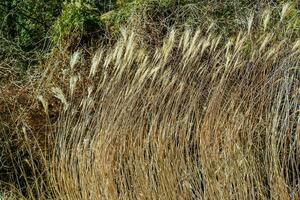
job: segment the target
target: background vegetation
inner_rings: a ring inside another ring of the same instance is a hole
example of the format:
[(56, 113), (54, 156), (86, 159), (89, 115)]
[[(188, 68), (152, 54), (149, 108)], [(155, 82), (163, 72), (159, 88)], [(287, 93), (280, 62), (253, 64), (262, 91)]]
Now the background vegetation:
[(5, 0), (0, 2), (0, 146), (0, 198), (11, 199), (300, 199), (299, 121), (300, 117), (299, 86), (300, 24), (300, 1), (270, 0), (202, 1), (192, 0), (40, 0)]

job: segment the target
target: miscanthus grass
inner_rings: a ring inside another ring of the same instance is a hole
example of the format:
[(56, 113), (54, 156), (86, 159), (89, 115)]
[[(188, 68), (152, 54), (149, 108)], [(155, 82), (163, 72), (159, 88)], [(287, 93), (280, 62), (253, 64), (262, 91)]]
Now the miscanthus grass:
[[(298, 38), (279, 38), (275, 33), (267, 31), (270, 21), (271, 11), (266, 11), (262, 23), (262, 33), (258, 36), (252, 34), (253, 15), (249, 19), (247, 31), (242, 31), (232, 38), (227, 38), (212, 31), (188, 29), (182, 32), (171, 28), (161, 47), (150, 50), (141, 45), (138, 34), (130, 30), (124, 30), (123, 35), (113, 47), (102, 47), (95, 54), (88, 74), (89, 80), (76, 85), (78, 74), (70, 77), (70, 95), (63, 98), (61, 90), (54, 89), (55, 95), (62, 101), (65, 111), (61, 116), (57, 126), (57, 141), (50, 169), (50, 180), (55, 195), (60, 199), (295, 199), (299, 198), (300, 142), (300, 82), (299, 61), (300, 47)], [(279, 21), (283, 21), (289, 6), (284, 4)], [(80, 91), (76, 98), (72, 97), (75, 90)], [(71, 61), (71, 67), (76, 65)]]
[[(114, 45), (104, 45), (94, 52), (90, 62), (85, 61), (84, 51), (76, 51), (69, 60), (62, 60), (69, 66), (51, 65), (45, 69), (38, 87), (35, 92), (42, 109), (50, 122), (46, 132), (50, 144), (47, 152), (41, 151), (43, 167), (35, 166), (34, 157), (27, 164), (35, 170), (32, 176), (25, 181), (27, 196), (32, 199), (195, 199), (300, 199), (300, 55), (299, 20), (291, 4), (284, 4), (280, 12), (268, 8), (258, 20), (256, 14), (250, 14), (245, 23), (245, 28), (230, 37), (216, 32), (213, 24), (208, 27), (179, 29), (170, 27), (160, 46), (149, 48), (143, 41), (143, 36), (135, 29), (123, 28), (120, 37)], [(24, 124), (19, 134), (32, 141), (30, 128)], [(51, 111), (59, 105), (60, 117), (51, 123)], [(28, 141), (28, 153), (35, 152)]]

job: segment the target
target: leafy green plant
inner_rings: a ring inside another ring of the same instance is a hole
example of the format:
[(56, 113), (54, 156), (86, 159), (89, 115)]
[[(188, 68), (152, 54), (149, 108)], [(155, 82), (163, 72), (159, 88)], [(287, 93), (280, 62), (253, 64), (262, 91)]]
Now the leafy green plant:
[(43, 47), (43, 41), (48, 38), (46, 36), (51, 25), (55, 19), (60, 13), (62, 2), (64, 0), (40, 0), (42, 1), (26, 0), (23, 1), (19, 0), (5, 0), (0, 3), (0, 8), (1, 12), (0, 17), (2, 22), (2, 26), (0, 28), (0, 32), (2, 33), (2, 37), (16, 42), (16, 44), (26, 51), (34, 49), (38, 47)]

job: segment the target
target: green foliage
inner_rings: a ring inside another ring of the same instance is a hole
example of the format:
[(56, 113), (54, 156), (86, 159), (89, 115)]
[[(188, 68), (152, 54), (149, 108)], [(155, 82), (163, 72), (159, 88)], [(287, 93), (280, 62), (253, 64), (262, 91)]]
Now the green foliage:
[(2, 19), (2, 25), (0, 29), (2, 38), (14, 41), (18, 47), (19, 45), (23, 50), (28, 51), (33, 49), (37, 47), (42, 47), (43, 45), (42, 41), (44, 41), (46, 37), (48, 30), (55, 19), (60, 13), (62, 2), (64, 0), (41, 0), (37, 1), (33, 0), (4, 0), (0, 5), (0, 10), (2, 11), (0, 15), (0, 19)]
[[(99, 18), (100, 14), (113, 8), (115, 4), (113, 0), (103, 0), (105, 1), (91, 0), (76, 1), (70, 0), (2, 0), (0, 3), (0, 19), (1, 23), (0, 28), (0, 57), (10, 58), (11, 56), (15, 61), (13, 66), (17, 67), (21, 66), (21, 68), (26, 69), (35, 62), (32, 60), (37, 60), (42, 58), (43, 52), (47, 51), (51, 48), (56, 45), (58, 41), (66, 35), (72, 35), (74, 31), (81, 34), (90, 32), (97, 31), (101, 25)], [(34, 58), (36, 54), (39, 58)], [(31, 56), (27, 56), (29, 52)]]
[(71, 34), (75, 35), (78, 34), (82, 35), (97, 31), (102, 29), (102, 23), (99, 16), (102, 11), (101, 9), (105, 9), (99, 5), (89, 1), (83, 2), (85, 1), (76, 1), (74, 2), (65, 2), (63, 7), (62, 12), (53, 25), (51, 30), (52, 36), (52, 41), (56, 43), (63, 39)]
[(55, 34), (52, 40), (57, 40), (62, 35), (67, 34), (68, 31), (83, 29), (88, 29), (85, 31), (92, 31), (96, 28), (99, 28), (99, 21), (97, 18), (100, 14), (114, 8), (115, 2), (114, 0), (106, 0), (102, 1), (94, 0), (46, 0), (5, 0), (0, 3), (0, 18), (2, 22), (0, 29), (0, 42), (4, 42), (4, 40), (9, 40), (26, 52), (35, 49), (43, 48), (45, 42), (49, 41), (49, 29), (54, 30)]

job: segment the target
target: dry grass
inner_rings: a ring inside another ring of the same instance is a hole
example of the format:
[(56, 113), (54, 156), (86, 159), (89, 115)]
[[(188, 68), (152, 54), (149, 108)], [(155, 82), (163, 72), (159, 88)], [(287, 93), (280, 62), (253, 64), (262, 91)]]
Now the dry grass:
[(81, 86), (80, 98), (73, 98), (75, 82), (80, 75), (69, 71), (71, 86), (64, 94), (56, 89), (56, 94), (63, 103), (65, 110), (58, 123), (58, 137), (51, 169), (51, 179), (55, 195), (62, 199), (244, 199), (299, 199), (299, 135), (300, 131), (299, 122), (299, 46), (289, 40), (279, 41), (270, 33), (266, 32), (253, 42), (251, 33), (240, 32), (236, 38), (226, 39), (209, 32), (198, 30), (194, 32), (188, 30), (178, 36), (175, 30), (171, 30), (162, 47), (156, 49), (155, 53), (149, 52), (140, 45), (134, 32), (125, 30), (123, 36), (113, 48), (102, 48), (95, 55), (90, 73), (90, 81)]
[[(135, 31), (124, 29), (122, 36), (113, 47), (104, 46), (96, 52), (89, 69), (79, 52), (71, 58), (70, 67), (62, 69), (51, 66), (46, 69), (36, 93), (49, 121), (51, 101), (47, 89), (61, 102), (60, 117), (47, 132), (53, 139), (53, 150), (50, 154), (42, 153), (44, 173), (38, 172), (32, 177), (37, 177), (29, 191), (32, 198), (46, 199), (50, 198), (57, 199), (300, 199), (300, 193), (300, 71), (300, 47), (299, 38), (293, 37), (294, 27), (281, 23), (281, 34), (268, 31), (269, 24), (268, 13), (261, 21), (261, 33), (253, 34), (251, 16), (246, 30), (231, 38), (216, 34), (212, 29), (187, 30), (183, 32), (171, 28), (162, 45), (153, 51), (146, 48)], [(284, 20), (288, 7), (283, 7), (279, 23)], [(27, 129), (23, 127), (21, 133), (27, 133)]]

